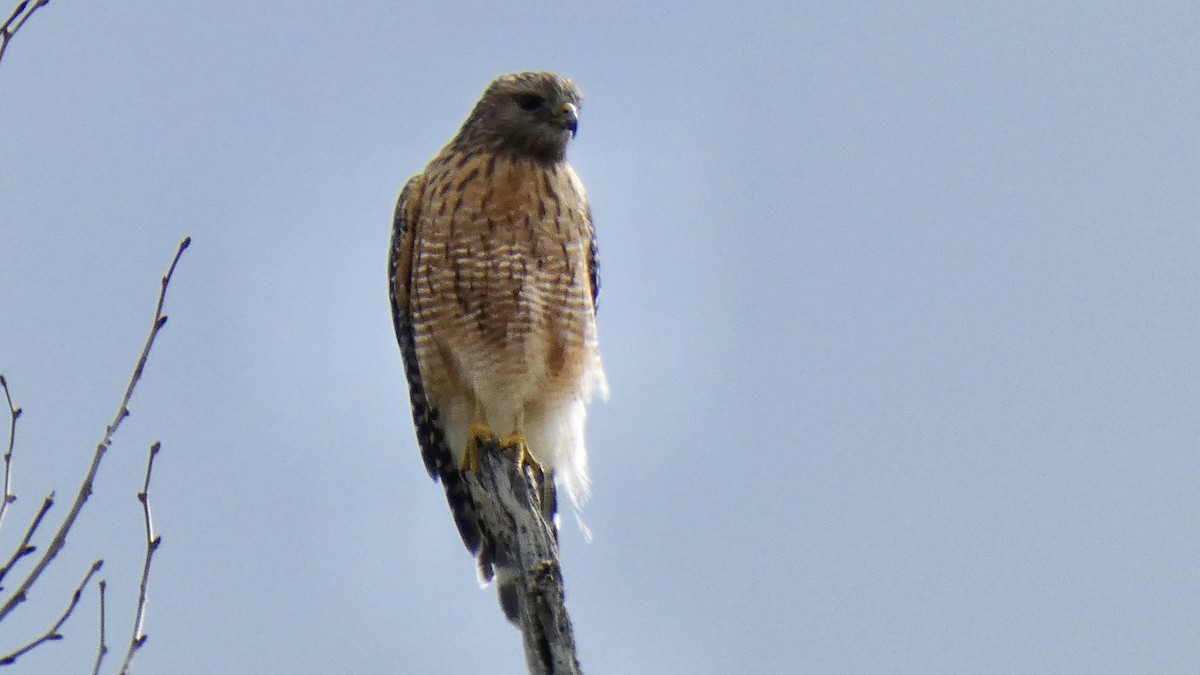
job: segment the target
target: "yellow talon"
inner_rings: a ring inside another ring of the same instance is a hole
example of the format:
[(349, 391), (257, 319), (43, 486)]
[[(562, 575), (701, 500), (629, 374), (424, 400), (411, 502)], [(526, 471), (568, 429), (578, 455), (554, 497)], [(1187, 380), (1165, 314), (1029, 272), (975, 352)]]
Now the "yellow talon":
[(533, 460), (529, 457), (527, 442), (523, 435), (515, 433), (508, 436), (499, 442), (499, 449), (506, 450), (510, 450), (514, 449), (518, 451), (518, 458), (521, 464), (522, 468)]
[(553, 503), (553, 485), (547, 483), (547, 477), (544, 470), (529, 451), (527, 440), (522, 433), (516, 432), (499, 441), (497, 449), (502, 450), (517, 450), (517, 455), (518, 468), (522, 475), (532, 478), (536, 496), (543, 512), (544, 517), (549, 521), (553, 518), (556, 507)]
[(523, 433), (514, 433), (498, 441), (496, 433), (485, 421), (481, 411), (476, 411), (475, 418), (468, 431), (466, 444), (460, 468), (464, 471), (471, 471), (477, 473), (481, 470), (480, 457), (481, 447), (486, 443), (497, 443), (497, 450), (516, 450), (518, 454), (518, 466), (521, 471), (530, 470), (536, 482), (540, 486), (544, 479), (544, 471), (528, 450), (528, 445)]
[(544, 474), (542, 469), (538, 463), (529, 452), (527, 442), (524, 436), (519, 433), (515, 433), (500, 441), (499, 445), (499, 449), (507, 450), (514, 449), (518, 451), (518, 463), (519, 469), (523, 472), (527, 469), (531, 470), (536, 480), (540, 484)]
[(463, 458), (460, 468), (464, 471), (471, 471), (477, 473), (481, 470), (479, 452), (481, 444), (485, 442), (496, 442), (497, 436), (484, 419), (481, 411), (476, 411), (474, 422), (469, 429)]
[(531, 477), (534, 483), (535, 493), (544, 515), (548, 521), (552, 519), (556, 507), (552, 504), (548, 506), (548, 499), (552, 499), (552, 486), (547, 485), (546, 475), (544, 470), (529, 451), (527, 442), (522, 433), (514, 433), (500, 441), (499, 448), (508, 450), (516, 449), (518, 453), (518, 467), (521, 474)]

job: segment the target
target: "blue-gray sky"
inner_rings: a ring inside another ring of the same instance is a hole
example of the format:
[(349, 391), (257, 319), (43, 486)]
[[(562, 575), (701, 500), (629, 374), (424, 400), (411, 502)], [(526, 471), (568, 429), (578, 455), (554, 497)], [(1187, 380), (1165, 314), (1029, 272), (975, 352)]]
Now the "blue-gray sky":
[[(12, 42), (0, 66), (0, 363), (23, 407), (16, 460), (17, 503), (0, 539), (7, 553), (45, 492), (59, 489), (61, 515), (118, 400), (151, 317), (159, 278), (180, 238), (193, 236), (167, 301), (170, 321), (68, 548), (0, 636), (2, 650), (51, 622), (91, 559), (106, 558), (110, 646), (121, 653), (132, 618), (143, 541), (137, 492), (149, 442), (164, 442), (150, 496), (164, 541), (154, 564), (142, 673), (523, 673), (518, 635), (503, 622), (492, 592), (479, 590), (440, 493), (419, 462), (384, 286), (393, 202), (402, 184), (448, 140), (492, 76), (519, 69), (554, 69), (574, 78), (587, 95), (571, 157), (591, 193), (603, 261), (600, 331), (613, 398), (592, 408), (589, 432), (595, 495), (584, 511), (591, 543), (564, 519), (563, 574), (587, 673), (1054, 673), (1195, 672), (1200, 669), (1200, 16), (1194, 2), (814, 4), (792, 3), (304, 3), (62, 2), (43, 7)], [(21, 672), (83, 672), (95, 654), (97, 602), (92, 588), (64, 629), (66, 638), (22, 659)]]

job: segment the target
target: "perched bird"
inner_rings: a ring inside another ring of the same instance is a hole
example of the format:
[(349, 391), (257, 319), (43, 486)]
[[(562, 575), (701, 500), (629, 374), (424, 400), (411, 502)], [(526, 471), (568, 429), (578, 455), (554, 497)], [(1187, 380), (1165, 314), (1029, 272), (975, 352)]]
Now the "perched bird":
[(539, 482), (543, 515), (553, 524), (557, 508), (556, 481), (561, 483), (577, 506), (589, 490), (584, 433), (586, 406), (594, 393), (608, 394), (600, 359), (595, 318), (599, 279), (594, 231), (585, 189), (566, 158), (566, 149), (577, 128), (582, 94), (572, 81), (552, 72), (524, 72), (500, 76), (490, 83), (455, 137), (403, 188), (396, 207), (389, 263), (389, 282), (393, 319), (408, 383), (418, 442), (428, 473), (441, 482), (464, 545), (476, 556), (481, 580), (496, 578), (501, 604), (510, 620), (516, 619), (517, 597), (505, 565), (513, 558), (497, 548), (478, 515), (487, 504), (473, 497), (464, 476), (479, 469), (480, 442), (497, 440), (501, 448), (516, 448)]

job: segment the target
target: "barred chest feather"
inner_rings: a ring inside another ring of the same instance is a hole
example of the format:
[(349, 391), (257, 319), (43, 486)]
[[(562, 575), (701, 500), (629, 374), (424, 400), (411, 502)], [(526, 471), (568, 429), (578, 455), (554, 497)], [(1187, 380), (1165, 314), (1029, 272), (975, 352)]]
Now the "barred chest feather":
[(428, 335), (443, 353), (439, 355), (477, 391), (497, 387), (496, 380), (511, 382), (495, 395), (527, 399), (529, 386), (576, 389), (588, 361), (586, 354), (595, 342), (587, 257), (592, 236), (585, 191), (574, 172), (566, 162), (545, 166), (528, 160), (448, 154), (434, 161), (422, 197), (422, 216), (416, 233), (414, 319), (418, 342)]

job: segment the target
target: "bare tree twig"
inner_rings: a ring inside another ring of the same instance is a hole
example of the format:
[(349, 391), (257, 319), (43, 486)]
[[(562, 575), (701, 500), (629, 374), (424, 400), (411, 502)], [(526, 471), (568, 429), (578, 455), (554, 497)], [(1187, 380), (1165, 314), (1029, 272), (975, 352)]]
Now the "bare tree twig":
[(11, 490), (11, 479), (12, 457), (14, 448), (16, 423), (23, 409), (14, 406), (6, 379), (3, 374), (0, 374), (0, 385), (3, 389), (9, 410), (10, 418), (8, 447), (3, 457), (4, 463), (3, 493), (2, 502), (0, 502), (0, 529), (2, 527), (9, 505), (16, 500), (16, 496)]
[(43, 643), (48, 641), (61, 640), (63, 636), (58, 631), (70, 616), (80, 599), (84, 588), (88, 583), (93, 575), (103, 566), (103, 560), (96, 560), (74, 592), (67, 608), (55, 623), (41, 636), (11, 653), (0, 658), (0, 665), (8, 665), (14, 663), (16, 659)]
[[(10, 558), (0, 569), (0, 583), (19, 559), (36, 551), (37, 547), (29, 543), (47, 512), (54, 505), (54, 495), (52, 491), (44, 500), (41, 507), (23, 536), (22, 540)], [(0, 590), (4, 589), (0, 585)]]
[(105, 640), (105, 599), (106, 581), (102, 579), (98, 583), (99, 589), (99, 607), (100, 611), (99, 622), (99, 647), (93, 671), (93, 675), (99, 675), (102, 662), (108, 650)]
[(17, 32), (33, 14), (39, 8), (47, 4), (49, 0), (35, 0), (31, 6), (28, 0), (22, 0), (7, 20), (0, 27), (0, 59), (2, 59), (9, 42)]
[(542, 515), (536, 491), (529, 477), (520, 469), (515, 452), (493, 448), (481, 449), (481, 469), (479, 473), (467, 472), (467, 479), (476, 500), (489, 500), (491, 507), (479, 509), (487, 530), (495, 538), (497, 550), (512, 551), (519, 576), (519, 625), (522, 635), (527, 667), (531, 675), (577, 675), (581, 672), (576, 653), (572, 626), (565, 605), (565, 595), (556, 538), (551, 527)]
[(92, 493), (94, 480), (101, 461), (111, 443), (113, 435), (122, 422), (129, 414), (128, 404), (144, 370), (150, 351), (159, 332), (166, 323), (167, 317), (161, 313), (168, 285), (181, 255), (190, 243), (190, 237), (185, 237), (178, 249), (166, 274), (163, 276), (153, 324), (115, 417), (108, 426), (94, 453), (91, 463), (70, 510), (44, 553), (13, 595), (0, 609), (0, 622), (16, 607), (26, 600), (28, 591), (65, 544), (67, 534), (74, 523), (84, 504)]
[(147, 598), (148, 579), (153, 557), (161, 542), (161, 536), (155, 536), (148, 493), (154, 460), (161, 448), (161, 443), (156, 441), (150, 448), (143, 488), (137, 496), (143, 507), (146, 539), (146, 551), (140, 585), (132, 638), (119, 673), (123, 675), (127, 673), (136, 651), (145, 643), (148, 637), (143, 631)]

